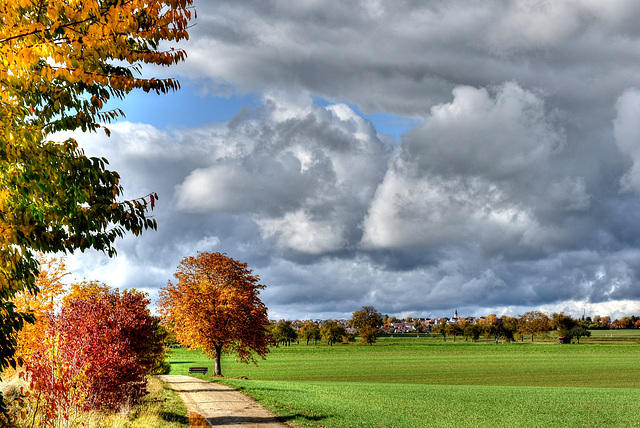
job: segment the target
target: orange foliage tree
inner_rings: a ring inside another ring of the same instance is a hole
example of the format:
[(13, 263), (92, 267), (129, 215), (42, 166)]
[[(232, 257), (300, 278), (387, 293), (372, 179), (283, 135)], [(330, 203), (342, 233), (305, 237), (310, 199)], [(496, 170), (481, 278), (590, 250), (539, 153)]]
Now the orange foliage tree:
[(167, 286), (160, 291), (160, 312), (174, 331), (179, 342), (193, 349), (202, 348), (207, 356), (215, 359), (214, 375), (221, 376), (220, 358), (222, 353), (235, 354), (238, 360), (247, 363), (256, 361), (255, 354), (264, 359), (269, 350), (270, 339), (268, 328), (267, 308), (259, 298), (259, 293), (266, 286), (259, 284), (259, 277), (252, 274), (246, 263), (238, 262), (225, 254), (203, 252), (194, 257), (188, 257), (182, 260), (175, 274), (178, 282), (174, 284), (169, 281)]
[(42, 342), (47, 328), (47, 315), (53, 312), (56, 304), (64, 293), (64, 287), (63, 278), (68, 275), (64, 259), (57, 257), (45, 257), (42, 253), (39, 257), (40, 269), (36, 282), (39, 292), (35, 294), (24, 291), (17, 293), (12, 300), (18, 311), (32, 314), (36, 321), (32, 324), (26, 323), (17, 336), (17, 349), (16, 356), (20, 359), (27, 359)]
[(357, 329), (360, 336), (361, 343), (372, 345), (376, 341), (377, 335), (381, 333), (380, 327), (383, 325), (382, 320), (382, 315), (372, 306), (363, 306), (361, 310), (355, 311), (352, 315), (352, 319), (349, 321), (351, 326)]

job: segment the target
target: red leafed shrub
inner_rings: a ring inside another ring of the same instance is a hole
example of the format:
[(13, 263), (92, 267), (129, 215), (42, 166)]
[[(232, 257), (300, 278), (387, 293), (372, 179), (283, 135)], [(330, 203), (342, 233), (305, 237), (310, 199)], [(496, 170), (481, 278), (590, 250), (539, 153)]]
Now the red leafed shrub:
[(146, 393), (146, 375), (164, 356), (162, 337), (156, 321), (147, 308), (149, 301), (145, 294), (135, 291), (118, 292), (109, 290), (96, 295), (72, 298), (66, 301), (59, 313), (49, 316), (46, 338), (27, 364), (26, 369), (30, 376), (32, 389), (39, 393), (48, 416), (54, 418), (67, 418), (76, 410), (116, 410), (124, 404), (135, 402)]

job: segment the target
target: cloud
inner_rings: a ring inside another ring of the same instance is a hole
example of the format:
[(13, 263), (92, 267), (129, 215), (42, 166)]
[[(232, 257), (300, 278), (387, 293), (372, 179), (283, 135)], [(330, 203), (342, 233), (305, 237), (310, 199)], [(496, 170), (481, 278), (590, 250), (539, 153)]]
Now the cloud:
[(367, 248), (401, 248), (407, 246), (434, 248), (451, 245), (474, 243), (489, 253), (527, 247), (544, 250), (558, 245), (566, 233), (562, 228), (538, 219), (537, 212), (541, 210), (584, 210), (588, 208), (590, 199), (582, 177), (554, 178), (549, 170), (555, 156), (562, 151), (565, 143), (564, 132), (556, 125), (554, 116), (545, 110), (544, 99), (510, 82), (495, 89), (493, 95), (485, 88), (459, 87), (453, 90), (453, 101), (434, 106), (423, 124), (404, 136), (399, 154), (390, 167), (374, 199), (364, 224), (363, 245)]
[[(564, 2), (533, 2), (528, 0), (508, 2), (433, 1), (419, 4), (409, 1), (387, 3), (324, 1), (291, 7), (290, 2), (274, 0), (267, 2), (197, 2), (199, 23), (192, 31), (192, 39), (187, 46), (190, 57), (182, 72), (202, 81), (212, 92), (229, 90), (230, 86), (242, 91), (262, 91), (268, 89), (300, 90), (338, 101), (350, 100), (366, 112), (380, 111), (407, 116), (423, 115), (432, 105), (445, 101), (453, 88), (460, 85), (485, 86), (515, 80), (528, 87), (544, 88), (560, 103), (593, 102), (632, 85), (636, 80), (636, 61), (630, 59), (629, 52), (636, 52), (638, 31), (634, 23), (640, 18), (640, 8), (632, 1), (609, 2), (605, 5), (592, 0)], [(583, 89), (585, 84), (590, 85), (588, 92)]]
[(631, 89), (624, 92), (618, 99), (616, 105), (617, 115), (614, 121), (614, 133), (616, 143), (622, 153), (630, 160), (631, 164), (630, 168), (621, 179), (621, 186), (623, 190), (628, 191), (640, 192), (640, 147), (637, 142), (640, 141), (640, 124), (638, 120), (638, 113), (640, 110), (640, 91), (635, 89)]
[(210, 164), (190, 172), (176, 188), (177, 207), (183, 211), (203, 213), (246, 213), (253, 218), (265, 239), (273, 239), (277, 247), (305, 253), (317, 254), (341, 250), (354, 244), (356, 227), (362, 220), (368, 204), (384, 173), (390, 149), (377, 135), (371, 124), (357, 115), (346, 105), (314, 106), (309, 100), (305, 106), (293, 105), (271, 99), (261, 108), (246, 117), (239, 117), (230, 123), (226, 134), (220, 136), (216, 144), (223, 146), (245, 144), (244, 148), (211, 160)]
[[(346, 316), (366, 303), (386, 313), (442, 316), (457, 307), (461, 313), (516, 315), (531, 309), (599, 312), (638, 309), (640, 224), (633, 214), (640, 211), (639, 88), (640, 5), (633, 0), (545, 2), (470, 2), (465, 0), (373, 2), (197, 1), (198, 23), (191, 31), (187, 62), (159, 75), (178, 74), (206, 97), (252, 93), (255, 101), (227, 122), (161, 130), (145, 124), (119, 123), (112, 126), (113, 137), (83, 136), (79, 139), (91, 154), (106, 156), (122, 175), (128, 198), (158, 191), (161, 199), (154, 213), (160, 230), (118, 242), (122, 261), (108, 261), (88, 253), (77, 270), (126, 286), (155, 290), (165, 284), (182, 258), (200, 251), (222, 251), (251, 265), (268, 286), (263, 295), (273, 317)], [(376, 122), (362, 118), (358, 112), (392, 115), (415, 126), (395, 141), (379, 133)]]

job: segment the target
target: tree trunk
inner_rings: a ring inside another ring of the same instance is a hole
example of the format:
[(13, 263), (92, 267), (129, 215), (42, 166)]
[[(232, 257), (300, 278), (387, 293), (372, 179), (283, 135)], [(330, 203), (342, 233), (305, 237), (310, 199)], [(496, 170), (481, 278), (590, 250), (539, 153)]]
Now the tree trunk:
[(214, 376), (222, 376), (221, 371), (221, 366), (220, 361), (221, 357), (222, 345), (215, 344), (214, 346), (215, 354), (215, 358), (214, 356), (215, 361), (214, 372)]

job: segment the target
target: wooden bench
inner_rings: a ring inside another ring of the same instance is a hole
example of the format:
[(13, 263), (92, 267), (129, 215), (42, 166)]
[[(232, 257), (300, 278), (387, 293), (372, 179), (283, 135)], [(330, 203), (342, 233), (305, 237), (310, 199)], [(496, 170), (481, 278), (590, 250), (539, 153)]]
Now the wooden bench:
[(189, 367), (189, 372), (190, 374), (194, 373), (198, 373), (205, 374), (208, 372), (208, 367)]

